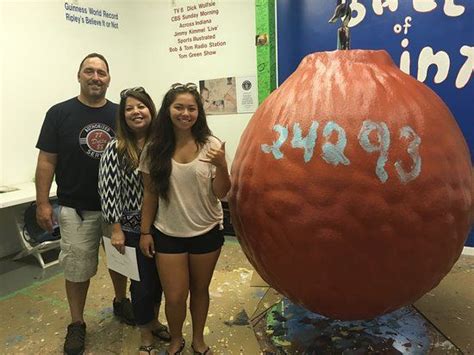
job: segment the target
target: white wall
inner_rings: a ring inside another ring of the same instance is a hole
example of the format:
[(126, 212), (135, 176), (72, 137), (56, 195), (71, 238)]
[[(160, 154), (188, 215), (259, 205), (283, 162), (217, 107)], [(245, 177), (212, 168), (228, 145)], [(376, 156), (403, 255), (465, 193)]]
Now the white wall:
[[(176, 53), (170, 53), (168, 48), (176, 42), (174, 33), (178, 25), (170, 20), (174, 9), (207, 1), (158, 0), (154, 1), (94, 1), (72, 0), (67, 3), (82, 7), (92, 7), (119, 14), (118, 29), (106, 28), (69, 22), (65, 18), (66, 13), (74, 14), (65, 10), (65, 2), (54, 0), (18, 1), (0, 1), (0, 34), (1, 38), (0, 79), (0, 185), (11, 185), (33, 180), (37, 154), (35, 146), (41, 125), (48, 108), (56, 103), (77, 95), (79, 91), (76, 75), (80, 60), (91, 51), (104, 54), (109, 61), (112, 79), (107, 98), (117, 102), (119, 93), (123, 88), (141, 85), (149, 91), (158, 107), (165, 92), (173, 82), (196, 82), (200, 80), (234, 76), (256, 75), (256, 63), (254, 42), (255, 28), (254, 0), (220, 0), (212, 9), (219, 9), (219, 15), (213, 17), (213, 25), (219, 25), (217, 37), (228, 44), (218, 49), (216, 55), (201, 58), (177, 59)], [(215, 135), (226, 141), (229, 157), (233, 158), (241, 133), (250, 118), (250, 113), (237, 115), (209, 116), (209, 123)]]

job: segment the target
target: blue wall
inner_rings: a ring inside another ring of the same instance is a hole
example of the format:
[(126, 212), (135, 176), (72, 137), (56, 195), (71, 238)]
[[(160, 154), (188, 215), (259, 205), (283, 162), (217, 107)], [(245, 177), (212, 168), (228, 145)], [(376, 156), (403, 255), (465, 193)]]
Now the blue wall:
[[(389, 52), (396, 64), (400, 65), (403, 52), (410, 57), (409, 69), (412, 76), (417, 77), (420, 53), (429, 51), (428, 46), (436, 53), (444, 51), (449, 58), (449, 70), (446, 78), (434, 82), (437, 71), (436, 65), (429, 65), (424, 83), (432, 88), (446, 103), (455, 117), (469, 146), (472, 162), (474, 158), (474, 86), (472, 78), (472, 72), (474, 64), (474, 2), (470, 0), (454, 0), (454, 6), (445, 6), (446, 0), (386, 0), (382, 1), (352, 0), (353, 19), (351, 23), (351, 48), (384, 49)], [(328, 20), (332, 17), (336, 4), (336, 0), (277, 0), (278, 81), (279, 85), (294, 71), (304, 56), (313, 52), (335, 50), (337, 45), (336, 35), (339, 24), (329, 24)], [(382, 2), (398, 6), (393, 12), (389, 7), (374, 8), (373, 4)], [(474, 246), (474, 234), (472, 230), (466, 245)], [(437, 6), (431, 9), (420, 9), (420, 4)], [(441, 70), (448, 68), (446, 60), (444, 65), (440, 66)]]

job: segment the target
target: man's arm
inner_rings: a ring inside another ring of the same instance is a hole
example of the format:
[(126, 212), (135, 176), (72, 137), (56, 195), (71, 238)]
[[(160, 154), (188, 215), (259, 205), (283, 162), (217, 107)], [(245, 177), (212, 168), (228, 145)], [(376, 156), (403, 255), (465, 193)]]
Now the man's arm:
[(49, 153), (40, 150), (38, 157), (35, 177), (36, 195), (36, 201), (37, 205), (36, 214), (37, 221), (40, 227), (50, 232), (53, 232), (53, 209), (49, 201), (49, 194), (57, 162), (57, 154)]

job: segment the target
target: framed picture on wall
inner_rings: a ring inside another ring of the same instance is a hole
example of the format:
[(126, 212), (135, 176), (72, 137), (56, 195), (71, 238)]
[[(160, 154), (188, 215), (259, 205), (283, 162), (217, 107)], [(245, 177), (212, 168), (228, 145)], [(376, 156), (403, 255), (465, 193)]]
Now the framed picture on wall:
[(247, 77), (229, 77), (216, 79), (200, 80), (199, 85), (200, 93), (202, 98), (205, 111), (207, 115), (219, 115), (243, 113), (250, 113), (255, 111), (258, 105), (256, 82), (255, 76)]

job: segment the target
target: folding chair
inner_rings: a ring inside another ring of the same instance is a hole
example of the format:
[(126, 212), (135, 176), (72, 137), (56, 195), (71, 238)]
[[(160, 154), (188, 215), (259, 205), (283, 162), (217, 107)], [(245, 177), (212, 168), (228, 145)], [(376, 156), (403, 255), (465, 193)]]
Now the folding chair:
[[(30, 206), (27, 207), (23, 215), (23, 224), (19, 225), (22, 243), (25, 248), (15, 256), (14, 261), (25, 257), (32, 254), (38, 261), (43, 269), (55, 265), (59, 262), (57, 258), (51, 261), (45, 261), (42, 254), (43, 254), (51, 250), (59, 248), (60, 244), (60, 233), (59, 226), (55, 225), (52, 233), (43, 230), (36, 222), (36, 209), (37, 205), (34, 201)], [(56, 200), (52, 200), (51, 202), (56, 220), (58, 215), (59, 207)]]

